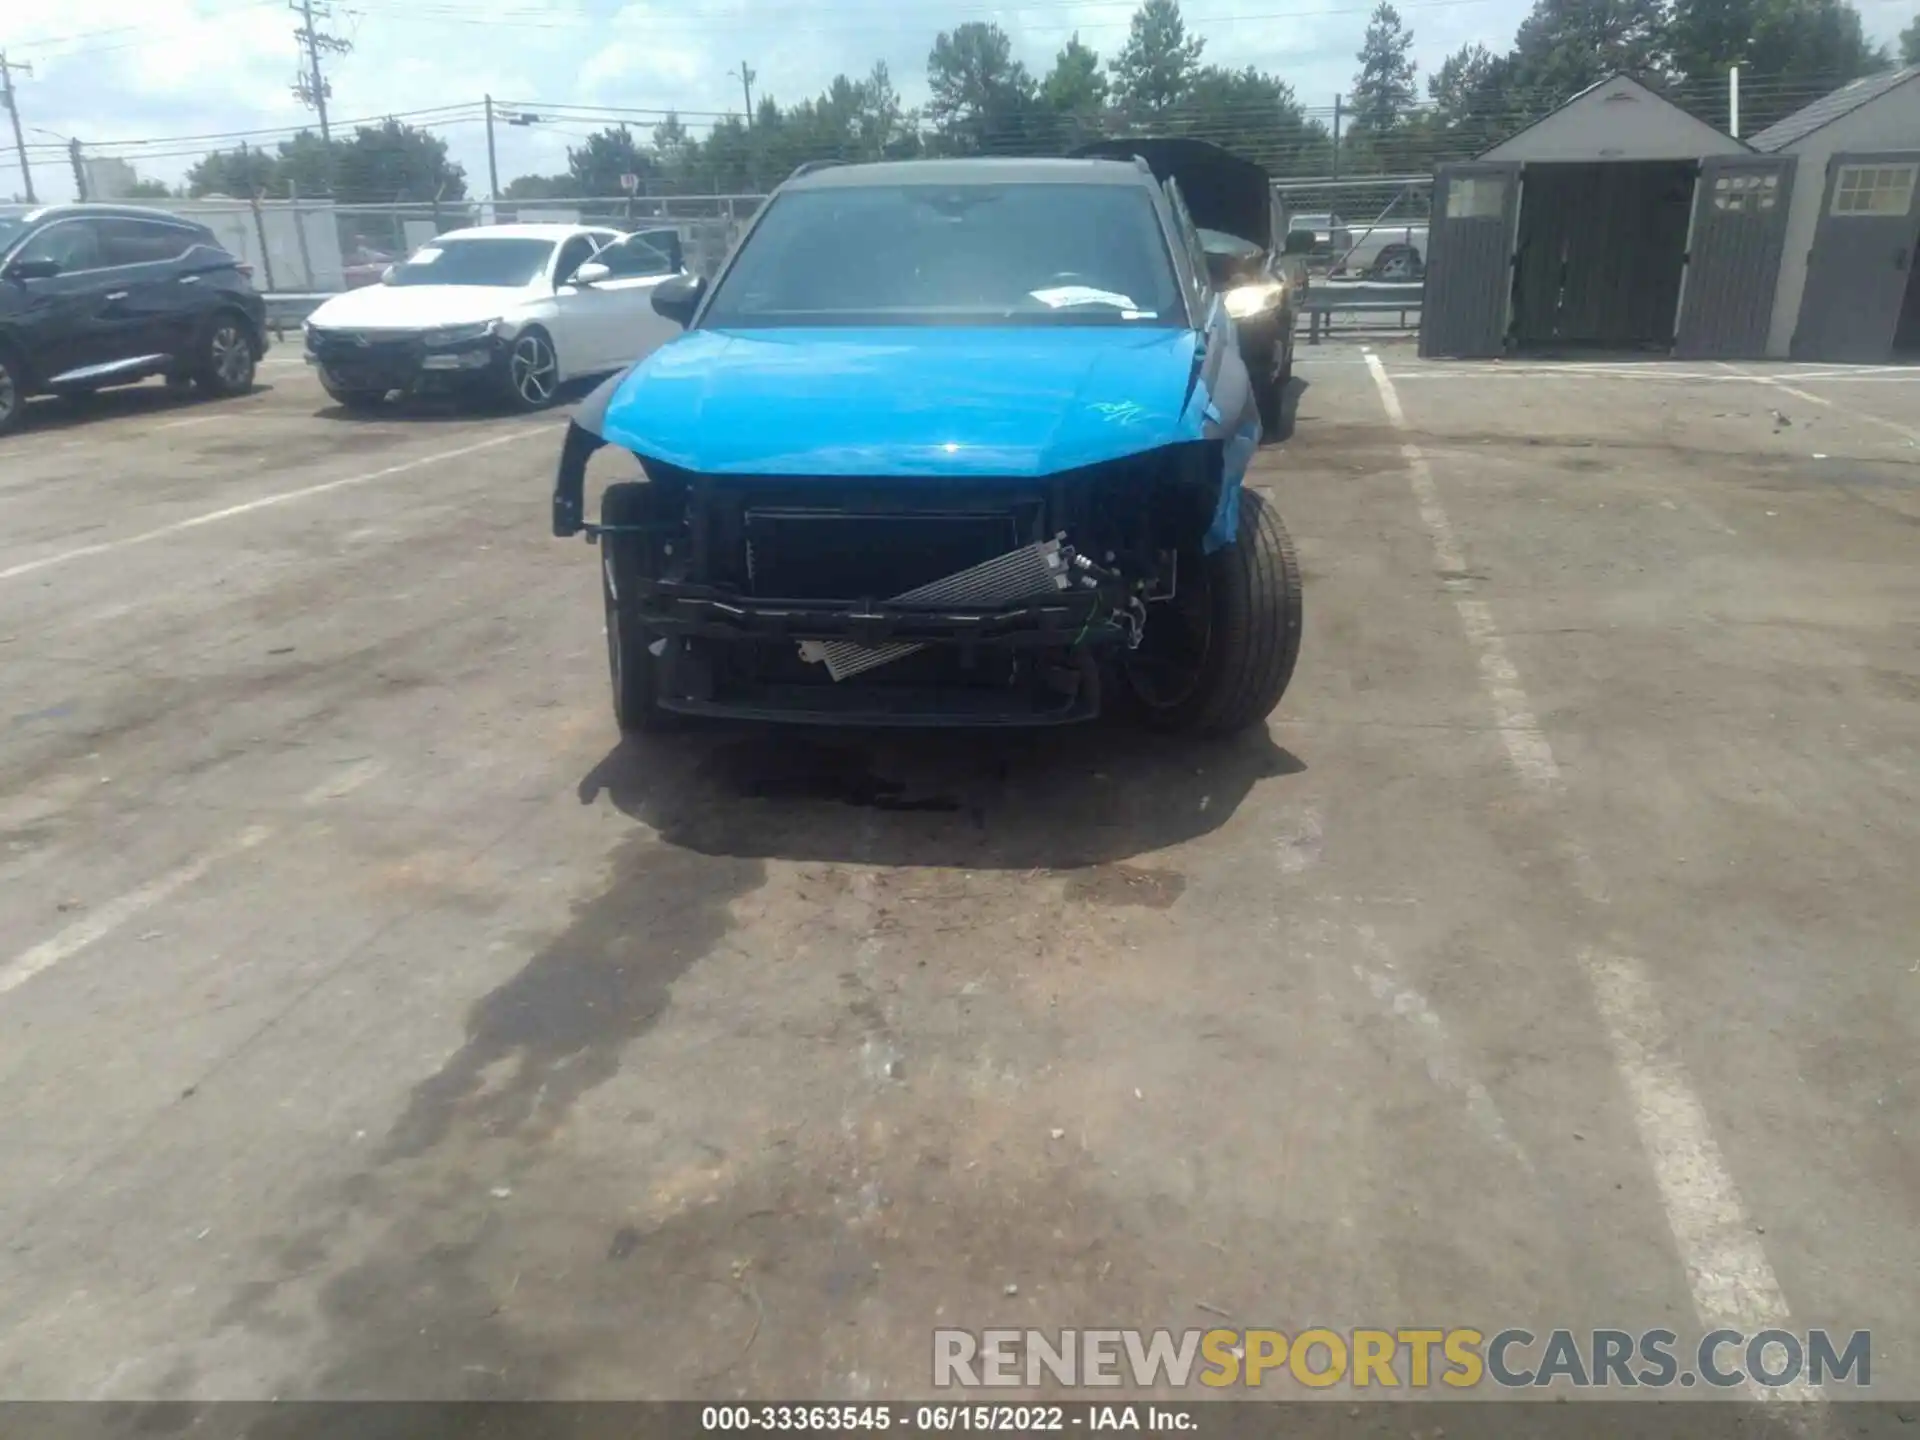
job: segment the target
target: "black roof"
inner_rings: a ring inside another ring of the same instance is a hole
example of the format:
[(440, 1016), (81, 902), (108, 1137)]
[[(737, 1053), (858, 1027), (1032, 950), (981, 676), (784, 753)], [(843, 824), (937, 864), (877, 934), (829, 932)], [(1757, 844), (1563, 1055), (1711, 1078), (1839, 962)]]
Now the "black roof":
[(44, 206), (30, 210), (22, 218), (26, 223), (36, 224), (55, 219), (88, 217), (161, 220), (204, 228), (201, 222), (155, 207), (101, 203), (70, 203)]
[(826, 166), (794, 175), (783, 189), (854, 188), (876, 185), (1044, 184), (1137, 185), (1152, 186), (1155, 182), (1151, 173), (1128, 161), (1051, 158), (960, 158), (877, 162)]
[(1751, 137), (1748, 143), (1759, 152), (1772, 153), (1783, 149), (1910, 81), (1920, 77), (1920, 65), (1859, 78), (1836, 90)]

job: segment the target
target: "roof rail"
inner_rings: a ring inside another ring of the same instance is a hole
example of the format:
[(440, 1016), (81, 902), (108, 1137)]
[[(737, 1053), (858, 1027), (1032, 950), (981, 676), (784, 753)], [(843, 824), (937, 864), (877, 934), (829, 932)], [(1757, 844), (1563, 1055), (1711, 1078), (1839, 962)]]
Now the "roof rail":
[(811, 160), (804, 162), (795, 168), (787, 178), (790, 181), (826, 168), (842, 166), (850, 162), (839, 159), (828, 158)]

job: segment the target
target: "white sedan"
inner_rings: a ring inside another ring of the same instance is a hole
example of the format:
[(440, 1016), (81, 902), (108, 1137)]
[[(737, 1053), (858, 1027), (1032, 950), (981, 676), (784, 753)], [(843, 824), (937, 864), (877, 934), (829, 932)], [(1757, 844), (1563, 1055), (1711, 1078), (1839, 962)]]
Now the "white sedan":
[(306, 355), (331, 397), (350, 410), (376, 407), (395, 391), (453, 393), (494, 398), (520, 410), (543, 408), (569, 379), (620, 370), (678, 334), (680, 327), (654, 313), (651, 293), (661, 281), (685, 271), (676, 232), (659, 229), (626, 234), (610, 227), (551, 224), (512, 224), (452, 231), (438, 236), (387, 272), (381, 283), (333, 297), (313, 312), (305, 327)]

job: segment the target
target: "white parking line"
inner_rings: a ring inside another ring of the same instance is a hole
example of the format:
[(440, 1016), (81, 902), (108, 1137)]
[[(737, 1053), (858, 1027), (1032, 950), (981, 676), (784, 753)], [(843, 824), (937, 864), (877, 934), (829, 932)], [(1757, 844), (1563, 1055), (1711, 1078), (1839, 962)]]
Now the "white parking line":
[(120, 550), (264, 509), (367, 483), (539, 435), (554, 439), (554, 432), (545, 425), (519, 425), (509, 434), (496, 436), (469, 445), (428, 455), (373, 471), (272, 494), (122, 538), (76, 548), (0, 570), (0, 581), (10, 580), (79, 559)]
[[(1654, 990), (1642, 967), (1632, 959), (1586, 952), (1580, 957), (1628, 1096), (1641, 1143), (1652, 1170), (1701, 1322), (1740, 1328), (1749, 1334), (1788, 1323), (1788, 1305), (1710, 1130), (1708, 1118), (1671, 1046)], [(1563, 781), (1549, 743), (1540, 728), (1487, 605), (1473, 596), (1455, 531), (1441, 503), (1430, 468), (1416, 445), (1402, 445), (1419, 510), (1478, 662), (1511, 762), (1523, 781), (1536, 788), (1558, 792)], [(1409, 427), (1392, 381), (1377, 356), (1369, 354), (1369, 367), (1388, 418), (1398, 431)], [(1591, 899), (1605, 895), (1605, 880), (1589, 853), (1575, 849), (1576, 882)]]
[[(1870, 413), (1839, 404), (1833, 400), (1799, 388), (1771, 375), (1734, 372), (1742, 378), (1770, 387), (1814, 405), (1835, 410), (1853, 420), (1879, 426), (1911, 440), (1920, 441), (1920, 430)], [(1828, 377), (1795, 375), (1795, 379), (1818, 380)]]
[(231, 417), (231, 411), (221, 413), (196, 416), (165, 422), (152, 428), (158, 430), (170, 430), (214, 423)]
[(263, 827), (251, 827), (212, 851), (143, 886), (102, 905), (98, 910), (16, 957), (0, 971), (0, 994), (8, 993), (110, 934), (130, 919), (204, 876), (216, 863), (263, 843), (271, 832)]

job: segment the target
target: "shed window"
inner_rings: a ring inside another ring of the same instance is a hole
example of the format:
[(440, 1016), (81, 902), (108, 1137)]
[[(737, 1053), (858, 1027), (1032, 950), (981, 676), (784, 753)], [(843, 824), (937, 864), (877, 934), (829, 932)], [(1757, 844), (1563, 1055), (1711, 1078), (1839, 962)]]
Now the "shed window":
[(1835, 216), (1905, 216), (1910, 209), (1919, 166), (1912, 164), (1895, 165), (1846, 165), (1840, 166), (1830, 213)]
[(1501, 218), (1505, 212), (1508, 177), (1504, 175), (1453, 177), (1448, 182), (1445, 214), (1448, 219)]
[(1712, 202), (1716, 210), (1738, 213), (1757, 213), (1773, 210), (1778, 202), (1779, 175), (1775, 174), (1735, 174), (1717, 176), (1714, 181)]

